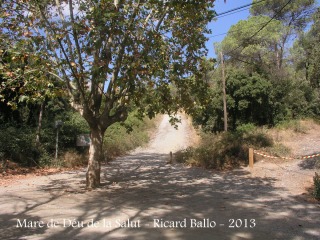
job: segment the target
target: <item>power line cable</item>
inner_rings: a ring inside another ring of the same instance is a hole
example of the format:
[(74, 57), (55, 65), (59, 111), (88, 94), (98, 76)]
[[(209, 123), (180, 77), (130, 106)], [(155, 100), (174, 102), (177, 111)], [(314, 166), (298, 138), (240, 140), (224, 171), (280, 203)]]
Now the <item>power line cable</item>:
[[(240, 30), (233, 30), (235, 31), (229, 31), (227, 32), (214, 35), (212, 35), (206, 36), (209, 38), (211, 38), (224, 35), (231, 33), (241, 32), (240, 31)], [(257, 24), (256, 26), (262, 25), (266, 23), (267, 22), (262, 22), (264, 23)], [(250, 27), (242, 28), (241, 30), (250, 28), (252, 28), (251, 25)]]
[(227, 14), (228, 13), (236, 11), (240, 9), (248, 7), (253, 5), (258, 4), (265, 1), (266, 0), (262, 0), (257, 2), (252, 2), (252, 3), (241, 6), (230, 10), (228, 10), (224, 12), (217, 14), (217, 17), (223, 15)]
[(225, 17), (231, 15), (250, 9), (251, 6), (262, 2), (266, 0), (263, 0), (259, 2), (253, 3), (246, 5), (243, 6), (232, 10), (230, 10), (224, 13), (220, 14), (218, 14), (215, 18), (217, 19)]
[[(234, 9), (229, 10), (225, 12), (219, 14), (218, 13), (216, 18), (218, 19), (218, 18), (227, 16), (235, 14), (239, 12), (245, 11), (246, 10), (250, 8), (250, 6), (257, 4), (258, 4), (265, 1), (266, 0), (261, 0), (261, 1), (253, 3), (252, 3), (238, 7)], [(207, 37), (210, 38), (223, 35), (227, 34), (228, 32), (219, 34), (215, 35), (209, 36)], [(241, 9), (244, 8), (246, 9), (241, 10), (238, 9)], [(238, 32), (236, 31), (231, 31), (234, 32)], [(238, 11), (235, 10), (239, 10), (240, 11)], [(235, 12), (233, 11), (237, 11), (236, 12)], [(230, 14), (227, 14), (228, 13)], [(226, 14), (228, 15), (225, 15)]]
[[(272, 18), (268, 21), (256, 32), (251, 36), (248, 38), (244, 40), (250, 40), (254, 37), (268, 25), (275, 17), (279, 15), (284, 8), (294, 0), (289, 0), (278, 12), (274, 14)], [(231, 50), (224, 54), (225, 55), (227, 55), (240, 48), (243, 44), (243, 43), (241, 44), (237, 47)], [(245, 61), (238, 59), (236, 59), (247, 64), (253, 65), (257, 65), (256, 64)]]
[[(218, 34), (206, 36), (209, 38), (212, 38), (224, 35), (231, 33), (235, 33), (240, 32), (244, 29), (252, 28), (251, 26), (249, 27), (245, 27), (240, 30), (238, 30), (230, 31)], [(314, 13), (312, 12), (310, 12), (304, 15), (305, 16), (310, 16)], [(255, 26), (257, 26), (262, 25), (268, 23), (266, 22), (262, 22), (264, 23), (260, 23)]]
[[(253, 38), (268, 25), (271, 21), (275, 19), (275, 17), (277, 17), (286, 6), (290, 4), (293, 0), (289, 0), (278, 12), (273, 15), (271, 19), (264, 24), (260, 29), (251, 36), (248, 38), (244, 40), (248, 41), (251, 40)], [(242, 47), (243, 43), (241, 44), (237, 47), (231, 50), (224, 54), (226, 54), (227, 55), (233, 52), (241, 47)]]
[(249, 7), (247, 8), (233, 12), (231, 12), (231, 13), (220, 16), (217, 16), (216, 19), (218, 19), (229, 16), (230, 15), (231, 15), (247, 10), (251, 8)]

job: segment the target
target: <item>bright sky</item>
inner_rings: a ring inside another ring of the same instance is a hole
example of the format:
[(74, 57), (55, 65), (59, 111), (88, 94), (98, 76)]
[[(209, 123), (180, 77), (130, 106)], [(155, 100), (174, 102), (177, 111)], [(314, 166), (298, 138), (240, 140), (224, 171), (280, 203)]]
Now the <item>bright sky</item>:
[[(218, 42), (222, 41), (228, 31), (230, 27), (238, 22), (238, 21), (247, 19), (249, 15), (249, 9), (250, 7), (239, 10), (239, 12), (233, 12), (229, 15), (220, 17), (215, 21), (209, 24), (209, 27), (212, 31), (212, 35), (207, 43), (207, 47), (209, 51), (208, 56), (209, 57), (215, 57), (214, 47), (213, 46), (214, 42)], [(252, 0), (227, 0), (225, 4), (223, 0), (216, 0), (215, 3), (215, 8), (214, 8), (217, 13), (217, 14), (225, 12), (232, 9), (246, 5), (252, 3)], [(215, 35), (219, 35), (221, 36), (213, 36)]]

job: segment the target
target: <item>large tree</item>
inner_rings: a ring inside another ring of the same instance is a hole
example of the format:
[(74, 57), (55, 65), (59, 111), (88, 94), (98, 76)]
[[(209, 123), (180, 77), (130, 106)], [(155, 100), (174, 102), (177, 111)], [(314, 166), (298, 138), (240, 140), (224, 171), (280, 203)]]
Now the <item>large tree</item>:
[(196, 0), (190, 1), (130, 0), (43, 0), (3, 0), (1, 11), (1, 31), (10, 42), (14, 44), (22, 39), (30, 41), (36, 51), (43, 54), (43, 58), (51, 62), (46, 72), (65, 82), (72, 106), (83, 116), (88, 123), (91, 131), (91, 143), (90, 147), (87, 174), (87, 188), (94, 188), (100, 185), (100, 163), (103, 156), (102, 152), (103, 136), (107, 128), (114, 123), (127, 119), (128, 103), (133, 102), (140, 108), (141, 112), (146, 112), (151, 116), (160, 111), (172, 112), (176, 110), (175, 99), (171, 96), (169, 84), (180, 82), (175, 85), (183, 87), (186, 78), (194, 74), (197, 70), (199, 61), (206, 51), (204, 34), (211, 32), (207, 28), (207, 24), (214, 17), (213, 6), (213, 1), (206, 1)]
[(285, 25), (291, 27), (292, 30), (298, 31), (305, 28), (310, 20), (311, 15), (314, 11), (316, 0), (267, 0), (263, 1), (257, 0), (253, 0), (253, 4), (249, 12), (254, 16), (261, 15), (265, 15), (273, 18), (280, 21)]
[(304, 72), (305, 79), (309, 81), (313, 87), (318, 88), (320, 87), (320, 9), (318, 8), (313, 17), (314, 21), (309, 31), (301, 34), (299, 38), (295, 42), (291, 50), (291, 58), (297, 70), (303, 70)]
[(273, 20), (261, 30), (262, 26), (267, 22), (270, 21), (270, 17), (266, 16), (253, 16), (245, 20), (241, 20), (230, 28), (227, 35), (219, 46), (216, 46), (216, 51), (222, 51), (234, 65), (239, 66), (243, 65), (252, 71), (269, 72), (281, 67), (282, 64), (278, 57), (278, 53), (275, 49), (279, 46), (284, 28), (280, 21)]
[(286, 45), (296, 36), (303, 31), (304, 31), (308, 24), (310, 23), (312, 14), (315, 9), (315, 0), (264, 0), (266, 1), (253, 0), (253, 3), (258, 3), (251, 6), (250, 13), (254, 16), (259, 16), (264, 15), (279, 21), (283, 24), (284, 27), (281, 33), (281, 38), (276, 45), (275, 44), (273, 49), (277, 55), (277, 59), (278, 69), (282, 68), (282, 62), (285, 56)]

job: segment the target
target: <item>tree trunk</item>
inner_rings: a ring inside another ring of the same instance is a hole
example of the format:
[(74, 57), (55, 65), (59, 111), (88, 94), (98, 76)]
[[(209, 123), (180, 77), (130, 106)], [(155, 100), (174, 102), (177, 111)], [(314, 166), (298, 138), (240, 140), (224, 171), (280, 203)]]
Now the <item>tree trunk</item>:
[(98, 126), (94, 128), (91, 128), (91, 142), (89, 150), (89, 158), (87, 171), (86, 176), (86, 186), (89, 190), (90, 189), (96, 188), (100, 186), (100, 177), (101, 163), (103, 155), (102, 146), (103, 148), (103, 138), (104, 132), (105, 131), (101, 130)]
[(280, 52), (280, 51), (277, 44), (275, 44), (275, 49), (276, 57), (275, 55), (276, 59), (276, 68), (279, 70), (281, 67)]

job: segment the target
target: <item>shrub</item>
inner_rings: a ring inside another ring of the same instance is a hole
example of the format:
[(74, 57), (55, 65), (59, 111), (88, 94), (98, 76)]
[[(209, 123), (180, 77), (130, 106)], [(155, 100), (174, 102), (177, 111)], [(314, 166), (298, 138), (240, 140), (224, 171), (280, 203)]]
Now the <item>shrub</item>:
[(77, 135), (82, 134), (87, 134), (90, 132), (89, 127), (87, 123), (83, 117), (77, 112), (69, 111), (70, 112), (66, 112), (62, 119), (64, 123), (59, 132), (59, 140), (61, 144), (61, 148), (62, 147), (68, 151), (68, 149), (75, 149), (76, 143), (76, 139)]
[(277, 143), (271, 146), (266, 148), (266, 152), (273, 156), (277, 156), (282, 157), (287, 156), (291, 153), (291, 149), (288, 147), (280, 143)]
[(39, 167), (50, 166), (52, 163), (53, 158), (54, 160), (54, 153), (50, 153), (45, 147), (41, 146), (37, 148), (37, 154), (34, 159), (33, 162)]
[(320, 199), (320, 177), (316, 172), (315, 175), (313, 179), (314, 181), (314, 196), (316, 199)]
[[(190, 163), (193, 159), (193, 157), (195, 150), (195, 148), (191, 147), (187, 147), (189, 148), (182, 150), (177, 151), (179, 152), (174, 153), (173, 158), (174, 156), (174, 161), (178, 163), (187, 163), (185, 162), (190, 161)], [(195, 163), (195, 166), (197, 166), (197, 163)], [(191, 163), (190, 165), (192, 165)]]
[(104, 147), (105, 157), (107, 161), (114, 159), (115, 157), (123, 155), (132, 150), (140, 146), (141, 146), (149, 141), (149, 133), (150, 129), (154, 128), (156, 119), (151, 120), (146, 118), (142, 120), (137, 117), (134, 112), (129, 115), (127, 120), (123, 123), (116, 123), (107, 129), (104, 139)]
[(243, 124), (237, 127), (236, 130), (238, 133), (242, 135), (254, 132), (257, 128), (253, 123), (246, 123), (248, 124)]
[(17, 127), (10, 124), (1, 126), (0, 131), (1, 131), (0, 138), (0, 151), (3, 156), (1, 157), (10, 159), (22, 165), (34, 165), (34, 160), (38, 153), (37, 149), (36, 149), (34, 141), (35, 139), (35, 135), (32, 131), (28, 126), (23, 126)]
[[(40, 139), (41, 144), (37, 145), (35, 141), (36, 137), (36, 126), (31, 126), (26, 124), (7, 123), (0, 126), (0, 151), (2, 159), (9, 159), (24, 166), (40, 166), (38, 167), (54, 165), (58, 163), (54, 160), (56, 140), (56, 130), (54, 127), (54, 119), (46, 118), (43, 119)], [(63, 117), (56, 117), (59, 119), (63, 119), (64, 123), (59, 132), (59, 155), (63, 155), (64, 151), (75, 151), (76, 148), (75, 143), (76, 135), (84, 132), (88, 132), (88, 128), (83, 118), (79, 114), (72, 111), (65, 111)]]
[(256, 127), (248, 126), (236, 132), (229, 132), (217, 134), (203, 134), (201, 140), (199, 147), (191, 147), (175, 154), (175, 162), (182, 162), (194, 166), (199, 166), (207, 168), (224, 169), (232, 168), (238, 166), (247, 162), (248, 156), (248, 151), (249, 147), (266, 147), (272, 145), (272, 140), (265, 134), (254, 129)]
[(65, 152), (55, 161), (53, 161), (54, 165), (57, 167), (66, 167), (71, 168), (76, 167), (83, 166), (87, 164), (88, 157), (87, 154), (80, 153), (74, 150), (69, 150)]

